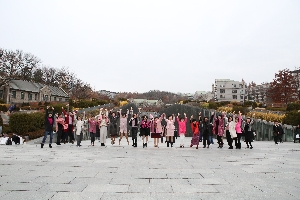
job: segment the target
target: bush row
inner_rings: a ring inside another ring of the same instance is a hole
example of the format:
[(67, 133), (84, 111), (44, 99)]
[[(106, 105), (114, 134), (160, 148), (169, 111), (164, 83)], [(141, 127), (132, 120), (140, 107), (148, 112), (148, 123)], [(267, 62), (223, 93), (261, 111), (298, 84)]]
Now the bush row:
[(96, 100), (92, 101), (86, 100), (81, 100), (79, 101), (75, 101), (77, 102), (70, 101), (70, 106), (72, 106), (76, 108), (85, 108), (92, 107), (100, 105), (108, 104), (109, 102), (110, 101), (102, 100)]
[(45, 117), (44, 113), (38, 112), (34, 113), (15, 113), (11, 115), (10, 114), (9, 126), (12, 132), (21, 135), (27, 134), (28, 132), (32, 132), (40, 130), (44, 128), (44, 125)]

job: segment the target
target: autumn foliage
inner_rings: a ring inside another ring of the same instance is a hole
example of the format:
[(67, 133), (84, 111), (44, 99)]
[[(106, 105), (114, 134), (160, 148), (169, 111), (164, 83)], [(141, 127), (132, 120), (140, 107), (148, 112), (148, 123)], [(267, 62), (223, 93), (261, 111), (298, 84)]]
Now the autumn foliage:
[(281, 103), (288, 104), (288, 103), (296, 101), (298, 98), (298, 93), (297, 88), (298, 90), (298, 84), (297, 77), (292, 74), (288, 69), (284, 69), (275, 74), (275, 79), (274, 77), (273, 82), (270, 83), (270, 87), (268, 91), (268, 97), (272, 99), (272, 102), (277, 103)]

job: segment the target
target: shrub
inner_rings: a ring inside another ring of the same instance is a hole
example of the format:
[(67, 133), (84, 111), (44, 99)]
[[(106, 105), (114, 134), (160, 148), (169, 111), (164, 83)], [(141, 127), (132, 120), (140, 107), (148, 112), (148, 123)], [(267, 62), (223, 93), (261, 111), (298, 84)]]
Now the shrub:
[(233, 112), (234, 110), (236, 114), (237, 113), (240, 111), (243, 115), (246, 115), (249, 111), (246, 107), (240, 106), (233, 106), (232, 109)]
[(2, 129), (2, 133), (6, 133), (7, 134), (12, 133), (12, 131), (9, 126), (8, 124), (4, 124)]
[(264, 120), (272, 122), (277, 121), (281, 123), (284, 121), (285, 115), (275, 114), (271, 113), (255, 112), (250, 112), (246, 115), (249, 117), (255, 118), (258, 119)]
[(0, 99), (0, 104), (5, 104), (5, 103), (4, 99)]
[(29, 132), (25, 135), (28, 135), (30, 140), (31, 140), (44, 136), (44, 129), (41, 129), (33, 132)]
[(286, 124), (296, 126), (300, 124), (300, 112), (294, 111), (290, 112), (287, 112), (285, 115), (284, 120), (283, 118), (283, 123)]
[(300, 103), (298, 102), (294, 102), (296, 103), (291, 103), (287, 104), (286, 112), (287, 111), (293, 111), (300, 110)]
[(285, 112), (286, 110), (286, 108), (284, 107), (277, 107), (279, 108), (273, 107), (266, 107), (267, 110), (274, 111), (280, 111)]
[(216, 110), (220, 112), (226, 111), (224, 112), (228, 113), (231, 113), (233, 111), (233, 107), (229, 107), (223, 106), (221, 107), (220, 107)]
[(0, 111), (7, 112), (8, 110), (7, 106), (5, 104), (1, 104), (3, 105), (0, 105)]
[(217, 110), (219, 106), (218, 103), (214, 102), (209, 102), (209, 104), (208, 108), (211, 109)]
[(257, 104), (256, 102), (249, 101), (245, 101), (243, 104), (243, 106), (248, 107), (250, 107), (250, 105), (253, 109), (259, 106)]
[(43, 113), (37, 112), (35, 113), (29, 113), (31, 114), (25, 113), (15, 113), (10, 116), (9, 127), (11, 128), (12, 132), (22, 135), (23, 135), (31, 131), (36, 131), (40, 129), (43, 129), (45, 117)]
[(201, 107), (206, 109), (209, 108), (209, 103), (205, 103), (207, 102), (203, 103), (200, 103), (200, 105)]

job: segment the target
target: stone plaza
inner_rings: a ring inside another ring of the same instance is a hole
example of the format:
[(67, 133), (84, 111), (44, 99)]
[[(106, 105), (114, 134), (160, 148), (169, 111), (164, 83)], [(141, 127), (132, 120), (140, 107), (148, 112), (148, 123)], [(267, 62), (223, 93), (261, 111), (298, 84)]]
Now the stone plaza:
[(47, 143), (42, 150), (39, 144), (29, 143), (22, 145), (0, 146), (1, 157), (0, 162), (0, 200), (27, 199), (69, 199), (73, 200), (82, 199), (187, 199), (274, 199), (300, 199), (300, 144), (288, 142), (277, 145), (270, 141), (257, 141), (253, 143), (254, 149), (247, 149), (244, 142), (241, 150), (229, 150), (226, 145), (223, 149), (217, 148), (217, 144), (211, 145), (209, 149), (203, 149), (201, 144), (198, 149), (188, 147), (191, 138), (185, 138), (185, 148), (179, 148), (178, 139), (172, 148), (167, 148), (165, 144), (159, 144), (159, 148), (154, 148), (151, 138), (147, 148), (143, 148), (140, 138), (137, 149), (128, 144), (124, 138), (119, 145), (111, 145), (108, 140), (105, 147), (101, 147), (97, 141), (94, 147), (90, 146), (90, 141), (83, 141), (81, 148), (71, 144), (53, 145), (52, 150)]

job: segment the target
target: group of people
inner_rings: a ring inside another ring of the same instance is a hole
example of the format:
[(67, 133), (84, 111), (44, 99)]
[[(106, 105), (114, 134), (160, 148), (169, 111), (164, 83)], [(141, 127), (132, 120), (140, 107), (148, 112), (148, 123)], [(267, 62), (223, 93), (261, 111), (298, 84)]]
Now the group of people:
[(196, 146), (197, 150), (199, 147), (199, 142), (203, 142), (203, 148), (209, 148), (210, 144), (213, 144), (213, 135), (217, 135), (218, 148), (223, 148), (224, 144), (223, 137), (226, 136), (229, 149), (233, 149), (233, 140), (236, 149), (241, 149), (241, 138), (243, 134), (248, 149), (253, 149), (252, 142), (254, 138), (252, 129), (253, 119), (247, 118), (244, 122), (240, 111), (237, 116), (235, 113), (229, 115), (224, 112), (218, 115), (213, 112), (210, 117), (205, 116), (202, 120), (201, 111), (196, 119), (192, 114), (189, 120), (186, 114), (182, 116), (178, 113), (176, 117), (174, 114), (168, 116), (164, 113), (159, 116), (147, 115), (141, 116), (141, 109), (139, 108), (137, 113), (134, 113), (132, 108), (123, 113), (121, 108), (118, 112), (101, 108), (98, 115), (86, 118), (85, 112), (81, 115), (77, 116), (77, 112), (67, 112), (62, 107), (62, 113), (54, 114), (54, 107), (50, 113), (50, 107), (47, 107), (45, 121), (45, 134), (41, 146), (42, 149), (48, 134), (50, 138), (49, 148), (52, 148), (53, 130), (53, 126), (56, 125), (57, 139), (57, 145), (68, 142), (75, 143), (74, 132), (76, 136), (77, 146), (80, 147), (83, 136), (89, 134), (91, 141), (91, 146), (94, 146), (96, 138), (100, 141), (101, 146), (105, 146), (108, 133), (110, 137), (112, 146), (116, 143), (116, 139), (119, 135), (119, 146), (124, 136), (129, 146), (130, 143), (128, 137), (129, 133), (131, 134), (133, 147), (137, 147), (137, 141), (138, 133), (142, 138), (143, 144), (143, 148), (147, 147), (149, 136), (154, 139), (154, 147), (158, 147), (159, 142), (167, 144), (167, 147), (173, 147), (176, 138), (180, 137), (180, 148), (184, 148), (184, 142), (187, 131), (187, 125), (190, 125), (192, 132), (192, 137), (190, 147)]

